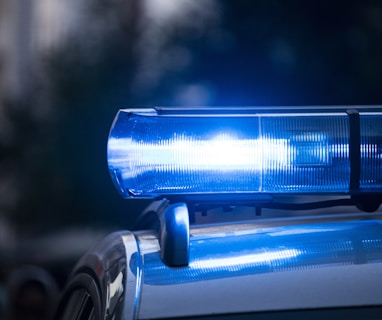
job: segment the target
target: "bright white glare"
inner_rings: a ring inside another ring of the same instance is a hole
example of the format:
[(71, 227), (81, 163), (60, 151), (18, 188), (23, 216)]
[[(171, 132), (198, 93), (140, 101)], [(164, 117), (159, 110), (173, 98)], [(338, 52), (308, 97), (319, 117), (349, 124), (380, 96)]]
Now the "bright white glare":
[[(331, 165), (331, 159), (334, 155), (346, 159), (349, 154), (349, 144), (330, 145), (326, 139), (298, 141), (294, 138), (290, 139), (263, 138), (253, 139), (240, 139), (226, 133), (222, 133), (209, 140), (200, 140), (176, 134), (173, 138), (150, 142), (136, 141), (129, 138), (110, 138), (109, 143), (109, 162), (115, 166), (123, 164), (125, 168), (150, 168), (164, 166), (172, 170), (213, 170), (219, 168), (219, 170), (248, 170), (257, 171), (281, 168), (288, 166), (326, 166)], [(368, 149), (373, 151), (376, 147), (361, 145), (361, 152), (364, 153)]]
[(232, 267), (237, 267), (239, 268), (249, 264), (255, 264), (267, 262), (270, 263), (277, 261), (294, 258), (300, 255), (301, 251), (294, 249), (285, 249), (272, 252), (265, 252), (236, 256), (216, 258), (212, 258), (204, 260), (194, 260), (190, 262), (190, 268), (203, 268), (203, 270), (208, 269), (215, 269), (219, 267), (223, 267), (227, 268)]
[(112, 298), (120, 296), (124, 291), (123, 278), (123, 274), (121, 271), (117, 276), (114, 281), (110, 282), (108, 286), (107, 287), (107, 308), (111, 307), (110, 306), (110, 302), (112, 299)]
[[(187, 8), (187, 3), (193, 1), (189, 0), (184, 1), (174, 0), (149, 0), (144, 2), (145, 7), (146, 11), (146, 14), (152, 18), (155, 18), (159, 20), (171, 18), (178, 15)], [(186, 3), (186, 8), (184, 6)]]
[(169, 166), (173, 168), (182, 168), (188, 170), (209, 170), (218, 168), (221, 170), (238, 170), (242, 169), (258, 171), (263, 169), (264, 166), (271, 167), (275, 165), (284, 166), (290, 162), (289, 140), (283, 139), (238, 139), (226, 134), (221, 134), (210, 140), (197, 140), (182, 136), (167, 140), (163, 140), (158, 143), (151, 143), (137, 142), (130, 139), (119, 139), (111, 138), (109, 141), (109, 149), (114, 155), (108, 158), (116, 165), (119, 163), (129, 163), (131, 167), (152, 166)]
[(299, 228), (298, 230), (296, 229), (287, 229), (274, 232), (269, 235), (272, 237), (278, 237), (282, 236), (306, 234), (317, 233), (323, 233), (332, 232), (336, 230), (335, 228), (321, 228), (317, 229), (313, 228)]
[(218, 10), (214, 0), (205, 0), (201, 1), (189, 0), (143, 0), (142, 4), (145, 16), (151, 20), (161, 24), (175, 20), (180, 20), (182, 24), (196, 23), (198, 22), (203, 24), (203, 21), (200, 21), (200, 18), (207, 17), (212, 14), (211, 10)]

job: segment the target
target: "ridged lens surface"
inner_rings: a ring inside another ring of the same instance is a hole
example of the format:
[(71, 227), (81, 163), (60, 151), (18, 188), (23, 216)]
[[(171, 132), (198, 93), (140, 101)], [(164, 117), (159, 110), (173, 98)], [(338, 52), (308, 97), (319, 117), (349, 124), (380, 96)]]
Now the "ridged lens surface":
[(264, 142), (264, 152), (272, 152), (278, 156), (271, 155), (263, 157), (263, 191), (272, 192), (288, 191), (311, 192), (329, 192), (333, 190), (339, 192), (348, 190), (349, 186), (350, 163), (349, 158), (349, 140), (348, 136), (349, 124), (347, 116), (332, 116), (309, 115), (305, 116), (286, 116), (282, 117), (270, 116), (265, 116), (261, 118), (262, 138)]
[(361, 130), (361, 169), (360, 190), (382, 190), (382, 116), (377, 114), (366, 114), (360, 114)]
[[(108, 163), (112, 178), (124, 197), (137, 196), (149, 197), (159, 195), (206, 193), (319, 193), (350, 193), (351, 161), (349, 154), (350, 134), (350, 121), (347, 112), (327, 113), (281, 113), (211, 114), (180, 114), (158, 115), (154, 109), (144, 109), (143, 113), (138, 111), (121, 110), (117, 116), (111, 131), (108, 144)], [(382, 116), (378, 114), (360, 114), (361, 141), (360, 190), (374, 191), (382, 189)]]
[(261, 187), (261, 157), (259, 137), (258, 119), (253, 117), (237, 117), (233, 118), (225, 117), (146, 117), (120, 113), (120, 118), (126, 118), (124, 122), (124, 131), (117, 135), (112, 132), (108, 147), (109, 167), (120, 182), (133, 194), (168, 193), (197, 192), (217, 192), (258, 191)]

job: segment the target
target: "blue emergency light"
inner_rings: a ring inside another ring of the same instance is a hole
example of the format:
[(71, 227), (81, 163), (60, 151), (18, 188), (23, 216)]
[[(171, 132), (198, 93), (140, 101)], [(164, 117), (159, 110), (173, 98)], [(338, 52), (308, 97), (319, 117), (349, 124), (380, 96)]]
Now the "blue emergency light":
[(111, 129), (108, 144), (108, 164), (112, 179), (123, 197), (155, 198), (177, 196), (193, 196), (213, 194), (229, 198), (239, 195), (255, 196), (277, 194), (346, 194), (351, 195), (382, 194), (382, 109), (373, 107), (352, 107), (318, 108), (248, 108), (244, 109), (236, 108), (177, 108), (123, 109), (118, 112)]

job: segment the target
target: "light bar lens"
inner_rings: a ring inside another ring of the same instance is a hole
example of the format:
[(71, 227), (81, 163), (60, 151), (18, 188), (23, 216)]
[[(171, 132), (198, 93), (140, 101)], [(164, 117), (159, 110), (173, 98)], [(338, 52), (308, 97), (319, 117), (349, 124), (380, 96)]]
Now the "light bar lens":
[(361, 115), (361, 127), (360, 134), (361, 140), (360, 151), (361, 155), (360, 190), (374, 190), (378, 192), (382, 192), (382, 115), (379, 113), (371, 113), (367, 114)]
[[(164, 195), (204, 193), (345, 193), (382, 190), (382, 113), (359, 113), (360, 128), (360, 158), (356, 169), (350, 151), (350, 121), (347, 112), (325, 113), (273, 113), (239, 112), (227, 114), (224, 110), (210, 114), (200, 112), (196, 113), (178, 112), (162, 113), (152, 109), (120, 110), (111, 129), (108, 145), (108, 164), (113, 180), (124, 197), (150, 197)], [(355, 170), (359, 173), (359, 190), (351, 190), (350, 180)]]

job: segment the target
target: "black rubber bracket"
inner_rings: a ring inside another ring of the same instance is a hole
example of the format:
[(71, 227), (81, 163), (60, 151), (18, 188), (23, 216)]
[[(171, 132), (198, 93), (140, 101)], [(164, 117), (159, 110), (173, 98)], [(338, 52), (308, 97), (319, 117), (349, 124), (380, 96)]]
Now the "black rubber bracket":
[(351, 194), (351, 198), (359, 210), (368, 212), (372, 212), (376, 211), (382, 202), (381, 196), (380, 194), (374, 195), (363, 195), (359, 193), (360, 189), (361, 167), (361, 137), (360, 120), (360, 116), (358, 111), (354, 109), (347, 110), (350, 122), (350, 137), (349, 147), (350, 169), (350, 184), (349, 189)]
[(350, 172), (350, 182), (349, 189), (351, 193), (356, 193), (359, 191), (360, 183), (361, 155), (360, 148), (361, 143), (360, 120), (359, 112), (355, 109), (346, 110), (350, 120), (349, 145)]

